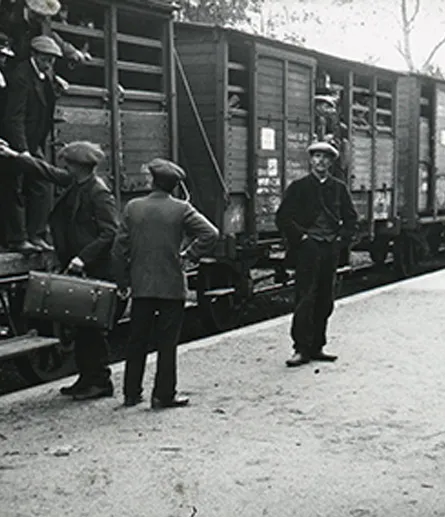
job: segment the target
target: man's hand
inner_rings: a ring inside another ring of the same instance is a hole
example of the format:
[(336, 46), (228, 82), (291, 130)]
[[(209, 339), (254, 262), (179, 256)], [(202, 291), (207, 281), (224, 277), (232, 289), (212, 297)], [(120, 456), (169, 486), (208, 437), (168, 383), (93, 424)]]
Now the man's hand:
[(67, 268), (68, 272), (74, 274), (81, 274), (83, 271), (85, 263), (80, 258), (76, 256), (70, 262)]
[(13, 150), (9, 146), (4, 140), (0, 140), (0, 156), (6, 158), (16, 158), (19, 154), (18, 152)]
[(117, 291), (117, 295), (120, 299), (124, 301), (128, 299), (131, 295), (131, 288), (129, 287), (125, 288), (119, 289)]
[(308, 234), (303, 234), (301, 238), (301, 241), (304, 241), (309, 238)]

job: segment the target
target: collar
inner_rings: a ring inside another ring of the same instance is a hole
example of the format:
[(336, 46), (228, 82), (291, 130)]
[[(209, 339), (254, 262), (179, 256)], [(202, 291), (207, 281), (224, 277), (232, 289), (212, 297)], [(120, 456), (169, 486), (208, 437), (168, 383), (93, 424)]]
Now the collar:
[(7, 85), (7, 83), (4, 75), (0, 70), (0, 88), (2, 89), (6, 87)]
[(30, 60), (32, 66), (38, 77), (41, 81), (44, 81), (46, 76), (45, 75), (44, 73), (40, 71), (38, 67), (34, 58), (35, 57), (31, 57)]
[(93, 178), (94, 174), (93, 172), (81, 180), (80, 181), (76, 181), (76, 184), (79, 186), (81, 186), (87, 183)]
[(324, 178), (322, 178), (314, 171), (312, 171), (312, 174), (319, 183), (322, 184), (326, 183), (330, 177), (330, 176), (329, 172)]

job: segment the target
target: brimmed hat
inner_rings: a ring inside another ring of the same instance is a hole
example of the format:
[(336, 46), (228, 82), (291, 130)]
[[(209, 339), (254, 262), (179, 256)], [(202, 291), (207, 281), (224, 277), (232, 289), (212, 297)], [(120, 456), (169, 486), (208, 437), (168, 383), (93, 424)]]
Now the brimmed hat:
[(87, 141), (74, 141), (64, 146), (59, 152), (57, 158), (60, 159), (65, 159), (66, 161), (88, 165), (95, 166), (105, 159), (105, 154), (99, 144), (94, 143)]
[(63, 55), (61, 49), (57, 43), (50, 36), (41, 35), (33, 38), (30, 44), (32, 49), (43, 54), (51, 55), (57, 57), (62, 57)]
[(11, 48), (10, 49), (10, 44), (8, 36), (2, 32), (0, 32), (0, 53), (9, 57), (13, 57), (15, 55)]
[(46, 16), (53, 16), (57, 14), (61, 8), (61, 3), (57, 0), (25, 0), (28, 8), (33, 11), (41, 15)]
[(332, 145), (326, 142), (313, 142), (307, 149), (307, 153), (311, 154), (318, 151), (320, 152), (324, 152), (332, 155), (335, 160), (339, 157), (339, 151)]
[(155, 180), (160, 179), (160, 180), (175, 181), (177, 182), (185, 179), (186, 175), (185, 171), (179, 166), (173, 162), (165, 159), (160, 158), (156, 158), (149, 162), (148, 167), (153, 176)]
[(336, 103), (335, 98), (329, 95), (321, 95), (317, 94), (314, 98), (316, 102), (324, 102), (328, 104), (332, 107), (336, 108)]

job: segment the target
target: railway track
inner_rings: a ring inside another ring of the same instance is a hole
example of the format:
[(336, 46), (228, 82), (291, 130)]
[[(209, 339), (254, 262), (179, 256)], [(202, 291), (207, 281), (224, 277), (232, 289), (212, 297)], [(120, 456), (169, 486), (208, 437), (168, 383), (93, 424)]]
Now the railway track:
[[(294, 283), (291, 275), (284, 286), (271, 283), (273, 272), (268, 275), (262, 275), (255, 288), (253, 297), (248, 301), (237, 307), (238, 321), (233, 326), (239, 328), (288, 313), (292, 311)], [(352, 261), (352, 265), (339, 269), (339, 281), (337, 291), (337, 298), (341, 298), (384, 285), (396, 282), (400, 280), (393, 267), (392, 257), (379, 266), (373, 266), (371, 262), (362, 260)], [(23, 378), (18, 371), (16, 363), (9, 359), (0, 363), (0, 395), (27, 388), (35, 384)], [(217, 333), (208, 331), (200, 318), (196, 302), (192, 299), (188, 304), (186, 317), (180, 343), (185, 343)], [(124, 357), (124, 350), (129, 320), (124, 318), (121, 323), (113, 332), (110, 339), (111, 349), (111, 362), (121, 361)], [(445, 250), (442, 250), (438, 255), (425, 262), (417, 268), (415, 275), (419, 275), (434, 271), (445, 267)]]

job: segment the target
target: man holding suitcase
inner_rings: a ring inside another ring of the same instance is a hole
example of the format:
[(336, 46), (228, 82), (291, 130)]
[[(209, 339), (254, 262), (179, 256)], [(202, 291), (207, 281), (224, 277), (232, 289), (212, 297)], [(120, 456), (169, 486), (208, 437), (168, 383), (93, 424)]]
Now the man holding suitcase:
[[(158, 351), (156, 375), (151, 398), (152, 409), (185, 406), (189, 399), (176, 397), (176, 350), (181, 330), (184, 313), (185, 287), (184, 262), (197, 262), (201, 256), (211, 251), (219, 235), (217, 228), (211, 223), (188, 202), (174, 198), (171, 194), (177, 183), (185, 178), (185, 172), (173, 162), (158, 158), (148, 164), (148, 170), (153, 179), (153, 190), (148, 196), (130, 201), (126, 207), (114, 249), (115, 263), (115, 278), (121, 290), (131, 289), (132, 300), (131, 319), (131, 336), (128, 344), (124, 383), (124, 406), (134, 406), (142, 401), (142, 384), (149, 339), (153, 338)], [(184, 236), (190, 238), (190, 245), (181, 252)]]
[[(65, 168), (57, 168), (40, 159), (11, 150), (0, 143), (0, 156), (9, 157), (17, 162), (13, 165), (25, 174), (39, 176), (66, 189), (56, 201), (49, 220), (51, 231), (59, 261), (63, 270), (79, 275), (86, 273), (89, 277), (106, 280), (111, 280), (111, 249), (118, 227), (118, 216), (114, 198), (102, 179), (95, 175), (95, 168), (105, 157), (99, 145), (86, 141), (79, 141), (68, 144), (62, 148), (58, 155), (58, 159)], [(81, 400), (113, 395), (113, 385), (110, 379), (110, 370), (108, 366), (108, 345), (105, 333), (95, 328), (77, 327), (75, 334), (75, 357), (80, 376), (72, 386), (62, 388), (60, 393)]]

